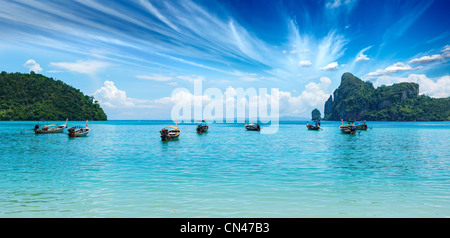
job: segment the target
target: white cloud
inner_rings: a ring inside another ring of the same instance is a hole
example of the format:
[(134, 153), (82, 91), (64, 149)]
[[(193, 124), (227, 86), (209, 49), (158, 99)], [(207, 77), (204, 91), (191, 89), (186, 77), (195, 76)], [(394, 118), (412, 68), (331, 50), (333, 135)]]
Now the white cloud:
[(332, 0), (328, 1), (325, 5), (326, 7), (331, 9), (350, 4), (356, 2), (356, 0)]
[(306, 85), (304, 90), (297, 96), (293, 96), (290, 92), (280, 91), (279, 99), (280, 111), (280, 116), (297, 116), (306, 117), (310, 116), (310, 112), (315, 108), (323, 108), (324, 104), (330, 95), (326, 92), (329, 87), (331, 83), (330, 79), (326, 77), (320, 77), (320, 83), (311, 82)]
[(88, 60), (84, 61), (81, 60), (74, 62), (51, 62), (50, 64), (53, 66), (73, 72), (81, 73), (86, 74), (94, 74), (102, 69), (106, 68), (106, 67), (110, 66), (110, 64), (106, 62), (92, 60)]
[(312, 63), (308, 60), (303, 60), (299, 62), (299, 65), (302, 67), (308, 67), (312, 65)]
[(361, 62), (370, 60), (371, 59), (367, 57), (369, 56), (363, 54), (362, 52), (356, 59), (355, 61), (357, 62)]
[(413, 82), (419, 84), (419, 94), (424, 94), (433, 97), (439, 98), (446, 97), (450, 97), (450, 76), (445, 76), (438, 78), (435, 80), (430, 79), (426, 75), (422, 74), (410, 74), (407, 78), (397, 77), (392, 76), (388, 75), (384, 75), (377, 78), (373, 85), (377, 87), (383, 85), (391, 85), (395, 83), (408, 82)]
[(399, 62), (387, 67), (384, 69), (379, 69), (374, 72), (369, 73), (368, 75), (369, 77), (374, 76), (390, 75), (400, 71), (407, 71), (415, 69), (416, 68), (412, 68), (410, 65), (402, 63), (403, 62)]
[(412, 74), (408, 76), (408, 80), (412, 82), (415, 82), (419, 84), (419, 88), (420, 94), (424, 94), (429, 96), (438, 98), (449, 97), (450, 95), (450, 76), (444, 76), (439, 78), (435, 81), (434, 81), (423, 74)]
[(443, 52), (441, 56), (445, 59), (448, 58), (450, 58), (450, 46), (448, 45), (447, 44), (441, 52)]
[[(151, 75), (136, 75), (136, 78), (140, 79), (156, 81), (161, 82), (165, 82), (170, 81), (175, 79), (179, 79), (193, 83), (193, 82), (198, 81), (204, 81), (205, 79), (205, 77), (204, 76), (194, 75), (179, 75), (177, 76), (172, 74), (170, 75), (153, 74)], [(169, 85), (176, 85), (176, 82), (171, 82), (173, 83), (169, 83)]]
[(322, 67), (319, 69), (326, 71), (331, 71), (339, 69), (339, 66), (337, 62), (333, 62), (324, 67)]
[(424, 57), (414, 59), (409, 61), (408, 63), (419, 64), (424, 64), (433, 62), (441, 60), (443, 60), (443, 57), (439, 54), (434, 54), (436, 55), (428, 56), (422, 56)]
[(103, 106), (114, 109), (135, 108), (154, 108), (159, 107), (163, 108), (179, 102), (187, 101), (196, 99), (201, 98), (202, 102), (207, 102), (211, 100), (207, 95), (196, 96), (191, 93), (184, 90), (175, 90), (171, 97), (165, 97), (153, 100), (140, 99), (128, 97), (125, 91), (117, 88), (114, 82), (110, 81), (105, 81), (103, 86), (99, 89), (95, 91), (93, 95), (98, 102)]
[(205, 79), (205, 77), (204, 76), (192, 75), (190, 76), (176, 76), (177, 79), (181, 79), (192, 83), (196, 81), (204, 81)]
[(450, 58), (450, 46), (448, 45), (447, 45), (441, 50), (442, 54), (436, 54), (429, 56), (425, 56), (418, 58), (413, 59), (408, 62), (408, 63), (421, 64), (425, 64), (434, 62), (439, 61), (445, 61), (446, 58)]
[(135, 105), (134, 100), (126, 96), (126, 92), (118, 89), (112, 81), (105, 81), (104, 86), (94, 92), (94, 96), (99, 103), (103, 106), (112, 108), (125, 107), (134, 107)]
[(336, 8), (340, 6), (341, 4), (341, 0), (332, 0), (328, 2), (327, 2), (325, 6), (328, 8)]
[[(105, 81), (103, 86), (93, 93), (94, 98), (98, 101), (107, 114), (109, 119), (170, 119), (170, 110), (166, 109), (171, 107), (173, 103), (173, 99), (170, 97), (164, 97), (152, 100), (132, 98), (128, 97), (126, 91), (118, 89), (114, 82), (110, 81)], [(180, 100), (183, 96), (175, 97)]]
[[(192, 102), (194, 106), (201, 102), (204, 107), (215, 100), (209, 95), (194, 95), (191, 91), (180, 89), (175, 89), (170, 97), (164, 97), (152, 100), (138, 99), (128, 97), (126, 92), (117, 88), (114, 82), (110, 81), (105, 81), (103, 86), (94, 92), (93, 96), (102, 106), (112, 119), (121, 119), (125, 118), (136, 119), (143, 119), (143, 117), (154, 118), (157, 113), (158, 116), (165, 115), (167, 120), (172, 107), (180, 103)], [(297, 116), (309, 116), (311, 111), (315, 108), (322, 108), (329, 96), (326, 92), (331, 84), (331, 80), (326, 77), (321, 77), (319, 83), (311, 82), (306, 85), (304, 90), (300, 94), (292, 95), (291, 92), (279, 91), (279, 95), (270, 95), (270, 93), (265, 95), (256, 95), (256, 102), (262, 101), (268, 103), (264, 99), (275, 97), (279, 97), (279, 103), (280, 115)], [(243, 101), (236, 102), (236, 88), (228, 87), (224, 93), (224, 103), (243, 103), (248, 102), (246, 98), (242, 98)]]
[(450, 45), (446, 45), (441, 51), (442, 53), (442, 57), (447, 58), (449, 58), (450, 56)]
[(136, 78), (141, 79), (156, 81), (169, 81), (173, 79), (173, 77), (164, 75), (154, 74), (152, 75), (136, 75)]
[(27, 60), (25, 64), (23, 66), (27, 68), (31, 71), (34, 71), (35, 73), (39, 73), (43, 70), (42, 69), (38, 63), (34, 60), (32, 59), (28, 59), (30, 60)]
[(266, 77), (262, 76), (258, 76), (258, 74), (254, 73), (243, 72), (235, 71), (234, 74), (236, 76), (241, 80), (244, 81), (255, 81), (262, 80)]
[(442, 51), (440, 52), (449, 52), (450, 50), (450, 45), (446, 45)]
[(363, 53), (368, 50), (373, 46), (368, 46), (370, 47), (367, 47), (360, 51), (357, 56), (355, 60), (355, 62), (361, 62), (370, 60), (370, 58), (368, 58), (368, 56)]
[(391, 66), (389, 66), (385, 69), (387, 72), (391, 72), (404, 71), (410, 70), (414, 69), (410, 66), (406, 64), (399, 62)]

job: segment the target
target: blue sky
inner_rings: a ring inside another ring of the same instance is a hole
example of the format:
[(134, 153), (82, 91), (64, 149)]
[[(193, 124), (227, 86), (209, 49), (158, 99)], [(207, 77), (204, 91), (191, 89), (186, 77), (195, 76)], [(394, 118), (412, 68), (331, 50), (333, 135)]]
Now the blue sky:
[[(171, 97), (173, 89), (181, 87), (192, 90), (194, 79), (202, 80), (204, 89), (214, 87), (223, 90), (241, 88), (280, 88), (280, 116), (309, 117), (312, 109), (316, 107), (323, 113), (323, 103), (339, 85), (343, 72), (350, 72), (364, 80), (369, 80), (377, 86), (403, 82), (415, 82), (420, 84), (420, 93), (435, 97), (450, 97), (450, 13), (450, 0), (386, 0), (302, 0), (278, 1), (245, 0), (160, 1), (138, 0), (116, 1), (86, 0), (64, 1), (0, 1), (0, 67), (3, 72), (27, 72), (31, 70), (62, 81), (96, 98), (111, 119), (164, 119), (169, 117), (171, 106), (177, 101)], [(179, 95), (178, 100), (187, 100), (191, 95)]]

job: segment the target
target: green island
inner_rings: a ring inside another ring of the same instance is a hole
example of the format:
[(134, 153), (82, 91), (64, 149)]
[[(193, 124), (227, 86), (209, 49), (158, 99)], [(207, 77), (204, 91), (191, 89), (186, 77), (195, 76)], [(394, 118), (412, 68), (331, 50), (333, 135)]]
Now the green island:
[(380, 121), (450, 121), (450, 97), (444, 98), (434, 98), (424, 95), (419, 95), (419, 85), (416, 83), (400, 83), (389, 86), (383, 85), (375, 89), (371, 82), (365, 82), (350, 73), (344, 73), (341, 78), (341, 84), (333, 93), (324, 105), (324, 120), (357, 120)]
[(74, 121), (85, 120), (107, 120), (107, 116), (98, 103), (93, 97), (85, 95), (79, 90), (72, 87), (59, 80), (54, 80), (43, 75), (32, 72), (28, 74), (20, 73), (8, 73), (4, 71), (0, 73), (0, 121), (33, 121), (37, 120), (56, 121), (63, 121), (67, 119)]
[(322, 120), (321, 119), (321, 115), (320, 111), (316, 108), (311, 112), (311, 120), (316, 121)]

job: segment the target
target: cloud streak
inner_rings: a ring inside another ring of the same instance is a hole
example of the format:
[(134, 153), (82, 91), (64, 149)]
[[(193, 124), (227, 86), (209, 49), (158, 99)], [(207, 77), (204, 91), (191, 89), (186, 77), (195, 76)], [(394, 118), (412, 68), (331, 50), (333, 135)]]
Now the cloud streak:
[(98, 61), (94, 60), (88, 60), (84, 61), (80, 60), (79, 61), (73, 62), (51, 62), (50, 65), (52, 66), (72, 72), (73, 72), (92, 75), (103, 69), (104, 69), (110, 66), (111, 64), (107, 62)]
[(450, 46), (448, 45), (447, 45), (441, 50), (442, 53), (440, 54), (436, 54), (429, 56), (428, 55), (413, 59), (408, 62), (408, 63), (415, 64), (426, 64), (440, 61), (443, 62), (448, 58), (450, 58)]

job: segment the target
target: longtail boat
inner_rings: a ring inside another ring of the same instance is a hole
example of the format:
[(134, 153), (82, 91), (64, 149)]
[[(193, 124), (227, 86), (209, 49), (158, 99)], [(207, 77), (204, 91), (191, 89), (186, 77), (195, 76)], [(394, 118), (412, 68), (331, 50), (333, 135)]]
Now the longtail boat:
[(245, 128), (250, 131), (260, 131), (261, 129), (260, 125), (258, 124), (247, 124), (245, 120)]
[(90, 129), (88, 127), (88, 121), (86, 121), (86, 125), (85, 127), (77, 126), (72, 127), (69, 129), (68, 130), (69, 134), (68, 132), (69, 137), (83, 137), (87, 136), (87, 135), (90, 131)]
[(357, 130), (367, 130), (368, 128), (365, 120), (363, 124), (355, 123), (356, 129)]
[(209, 128), (210, 127), (206, 124), (205, 120), (202, 120), (202, 124), (199, 124), (196, 129), (197, 133), (201, 134), (207, 132)]
[(341, 120), (341, 125), (339, 126), (339, 130), (340, 129), (342, 133), (347, 134), (355, 134), (356, 132), (356, 127), (353, 123), (353, 121), (348, 121), (346, 125), (343, 124), (343, 120)]
[(160, 132), (161, 136), (160, 136), (162, 141), (169, 141), (173, 140), (178, 139), (181, 133), (181, 131), (177, 126), (177, 122), (175, 126), (170, 126), (163, 128)]
[(32, 129), (21, 131), (21, 135), (22, 134), (26, 131), (34, 130), (35, 134), (47, 134), (58, 133), (62, 133), (67, 126), (68, 119), (67, 118), (65, 124), (59, 125), (53, 124), (45, 125), (41, 128), (38, 123), (33, 129)]
[(305, 126), (309, 129), (307, 130), (320, 130), (320, 122), (316, 121), (314, 125), (310, 124), (309, 123), (307, 120), (307, 125)]

